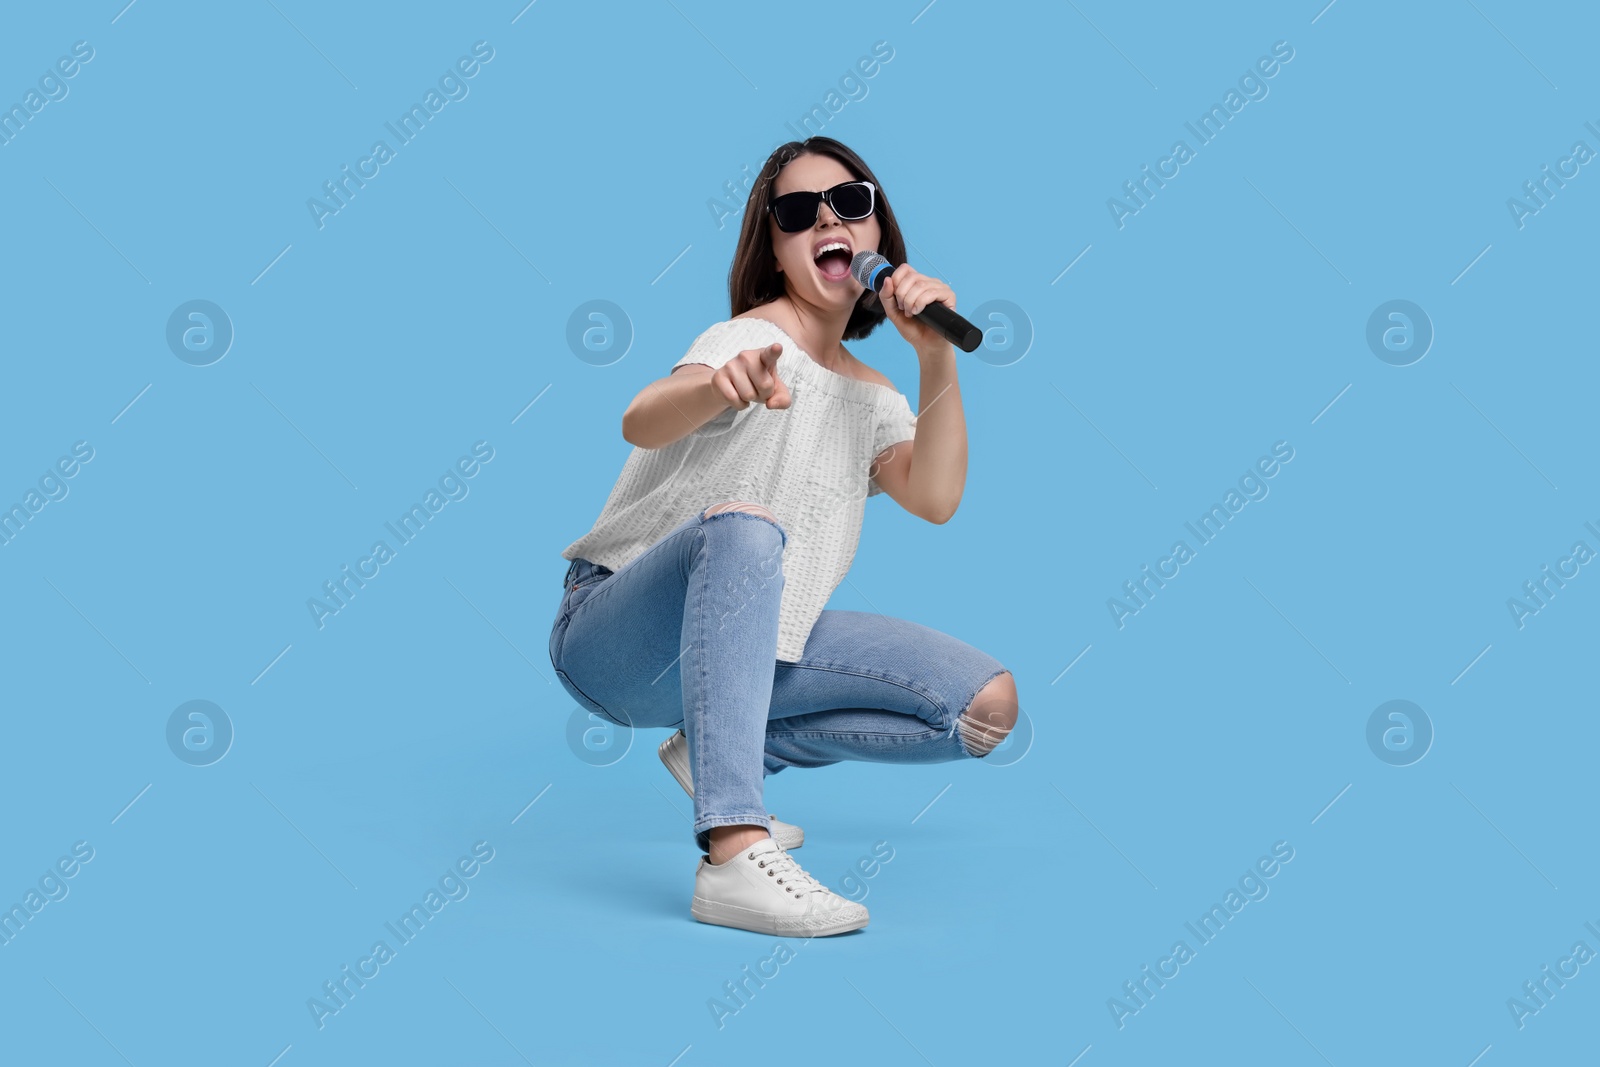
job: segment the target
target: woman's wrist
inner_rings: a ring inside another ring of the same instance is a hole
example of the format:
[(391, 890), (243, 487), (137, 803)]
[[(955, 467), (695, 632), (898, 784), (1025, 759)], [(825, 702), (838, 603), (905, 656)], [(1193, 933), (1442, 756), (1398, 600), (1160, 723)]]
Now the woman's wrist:
[(732, 406), (728, 400), (714, 384), (715, 371), (712, 375), (706, 375), (703, 387), (709, 394), (711, 398), (707, 403), (714, 406), (714, 413), (709, 417), (715, 417)]

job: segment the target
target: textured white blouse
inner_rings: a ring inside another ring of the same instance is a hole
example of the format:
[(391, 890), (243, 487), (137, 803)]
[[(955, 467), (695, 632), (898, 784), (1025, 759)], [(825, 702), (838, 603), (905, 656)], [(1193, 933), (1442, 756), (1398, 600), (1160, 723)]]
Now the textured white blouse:
[(849, 378), (817, 364), (783, 329), (761, 318), (736, 318), (715, 324), (701, 334), (674, 368), (692, 362), (717, 368), (742, 351), (780, 342), (784, 347), (775, 367), (791, 396), (790, 407), (773, 411), (754, 401), (742, 410), (729, 408), (687, 436), (658, 450), (634, 447), (591, 531), (562, 551), (566, 560), (583, 558), (616, 572), (672, 530), (714, 503), (750, 501), (770, 510), (788, 537), (782, 557), (784, 580), (776, 658), (798, 662), (813, 625), (852, 563), (858, 545), (866, 497), (883, 492), (869, 474), (876, 457), (896, 443), (913, 440), (917, 420), (905, 395), (881, 384)]

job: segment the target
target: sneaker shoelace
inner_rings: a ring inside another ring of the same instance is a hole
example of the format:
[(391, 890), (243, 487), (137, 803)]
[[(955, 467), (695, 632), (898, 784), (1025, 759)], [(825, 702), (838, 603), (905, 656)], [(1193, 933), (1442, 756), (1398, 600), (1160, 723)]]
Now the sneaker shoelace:
[(813, 877), (803, 870), (787, 852), (780, 849), (763, 857), (758, 863), (758, 867), (764, 868), (766, 874), (795, 896), (804, 896), (808, 894), (818, 894), (827, 895), (831, 892)]

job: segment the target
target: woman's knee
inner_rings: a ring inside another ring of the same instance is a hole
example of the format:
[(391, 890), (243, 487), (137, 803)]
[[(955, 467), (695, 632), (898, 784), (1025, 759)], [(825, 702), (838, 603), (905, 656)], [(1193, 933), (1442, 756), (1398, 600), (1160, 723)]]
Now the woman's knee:
[(744, 501), (730, 501), (709, 506), (702, 511), (701, 516), (702, 520), (726, 513), (740, 513), (752, 516), (760, 520), (779, 535), (778, 547), (780, 552), (787, 544), (787, 533), (774, 515), (764, 507), (756, 503)]
[(1002, 671), (981, 688), (971, 703), (957, 718), (956, 725), (964, 747), (975, 757), (985, 756), (1006, 739), (1015, 725), (1019, 714), (1019, 701), (1013, 675), (1008, 671)]
[(777, 521), (775, 516), (765, 508), (753, 502), (731, 501), (710, 506), (702, 512), (702, 519), (728, 511), (737, 511), (755, 515), (775, 524)]

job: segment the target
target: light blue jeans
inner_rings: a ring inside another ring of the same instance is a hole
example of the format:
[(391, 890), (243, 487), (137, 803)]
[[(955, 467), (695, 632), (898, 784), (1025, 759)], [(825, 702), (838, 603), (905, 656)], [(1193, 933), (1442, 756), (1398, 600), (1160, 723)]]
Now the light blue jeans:
[(694, 787), (694, 837), (701, 851), (709, 851), (709, 830), (717, 825), (770, 824), (762, 797), (764, 777), (790, 767), (820, 767), (847, 759), (891, 763), (932, 763), (972, 758), (955, 721), (988, 682), (1007, 670), (997, 660), (957, 639), (923, 625), (870, 612), (823, 610), (797, 663), (775, 658), (784, 577), (780, 560), (788, 537), (779, 524), (749, 512), (728, 509), (705, 519), (703, 508), (616, 572), (583, 559), (571, 561), (548, 651), (562, 687), (583, 707), (623, 726), (684, 729)]

